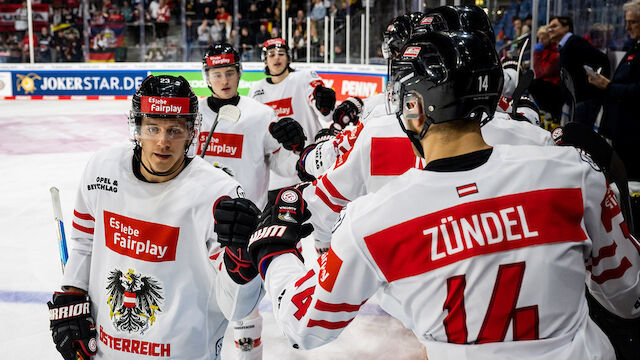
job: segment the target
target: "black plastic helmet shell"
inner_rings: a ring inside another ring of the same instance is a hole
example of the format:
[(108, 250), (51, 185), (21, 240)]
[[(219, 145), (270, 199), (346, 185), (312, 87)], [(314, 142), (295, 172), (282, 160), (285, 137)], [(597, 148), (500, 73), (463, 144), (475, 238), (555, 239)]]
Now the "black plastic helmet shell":
[(405, 14), (393, 19), (386, 29), (383, 33), (383, 51), (390, 51), (386, 58), (391, 58), (395, 52), (397, 53), (401, 50), (412, 35), (412, 23), (411, 16)]
[(132, 99), (131, 115), (135, 118), (136, 125), (139, 126), (142, 116), (158, 117), (163, 118), (186, 118), (188, 122), (194, 120), (198, 114), (198, 98), (194, 93), (187, 80), (183, 76), (159, 75), (157, 76), (149, 75), (141, 84)]
[(483, 9), (477, 6), (442, 6), (427, 11), (421, 21), (414, 27), (414, 34), (437, 31), (447, 31), (480, 32), (484, 33), (495, 46), (495, 34), (488, 17)]
[(492, 116), (499, 100), (503, 82), (503, 76), (500, 62), (492, 43), (487, 36), (479, 32), (433, 32), (415, 36), (407, 43), (400, 56), (392, 61), (390, 67), (390, 81), (394, 84), (400, 82), (399, 98), (402, 99), (407, 92), (414, 91), (422, 96), (429, 123), (440, 123), (462, 119), (479, 118), (482, 112)]
[(262, 62), (265, 62), (267, 57), (267, 51), (271, 49), (277, 48), (281, 48), (285, 49), (288, 57), (288, 61), (290, 62), (292, 57), (290, 51), (290, 49), (285, 39), (280, 38), (274, 38), (264, 41), (261, 53), (261, 58)]
[(208, 48), (205, 52), (202, 62), (203, 69), (206, 73), (206, 69), (230, 66), (235, 66), (240, 73), (241, 69), (240, 56), (233, 46), (227, 43), (220, 43), (208, 47)]

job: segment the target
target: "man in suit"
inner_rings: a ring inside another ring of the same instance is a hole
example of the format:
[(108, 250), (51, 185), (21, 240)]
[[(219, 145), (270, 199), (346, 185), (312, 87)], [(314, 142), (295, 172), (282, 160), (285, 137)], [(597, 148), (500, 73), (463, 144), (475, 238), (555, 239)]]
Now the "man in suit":
[(582, 37), (573, 34), (573, 22), (571, 18), (563, 16), (556, 16), (551, 19), (547, 29), (551, 40), (558, 44), (560, 55), (560, 68), (564, 68), (570, 75), (574, 83), (576, 102), (574, 121), (585, 123), (589, 125), (593, 125), (597, 114), (602, 103), (603, 92), (588, 82), (586, 72), (582, 65), (588, 65), (596, 71), (600, 70), (602, 74), (608, 77), (610, 73), (610, 68), (608, 57), (603, 53), (594, 47), (586, 40)]

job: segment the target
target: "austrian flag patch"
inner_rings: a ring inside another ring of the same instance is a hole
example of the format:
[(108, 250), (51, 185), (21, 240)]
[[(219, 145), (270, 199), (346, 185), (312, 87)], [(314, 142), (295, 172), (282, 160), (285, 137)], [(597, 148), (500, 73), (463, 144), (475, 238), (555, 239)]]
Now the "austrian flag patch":
[(164, 98), (149, 96), (141, 96), (141, 112), (149, 114), (189, 114), (189, 98)]
[(221, 55), (216, 55), (210, 56), (206, 58), (206, 62), (209, 67), (227, 64), (231, 64), (234, 63), (234, 58), (233, 54), (219, 54)]
[(404, 57), (409, 57), (414, 58), (418, 56), (420, 52), (421, 48), (419, 47), (408, 47), (403, 54)]
[(457, 192), (460, 198), (461, 197), (466, 196), (472, 194), (478, 193), (478, 189), (476, 184), (475, 183), (471, 183), (471, 184), (464, 185), (456, 187)]

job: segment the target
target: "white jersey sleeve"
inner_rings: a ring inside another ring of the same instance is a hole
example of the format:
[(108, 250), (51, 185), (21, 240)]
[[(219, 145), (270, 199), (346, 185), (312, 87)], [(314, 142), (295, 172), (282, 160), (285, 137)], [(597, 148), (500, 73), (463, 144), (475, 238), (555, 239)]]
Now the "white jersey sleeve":
[(528, 145), (551, 146), (555, 145), (550, 132), (540, 127), (527, 122), (514, 120), (506, 113), (496, 112), (493, 118), (481, 127), (482, 136), (489, 145), (505, 144), (510, 145)]
[(265, 280), (265, 285), (273, 303), (279, 305), (274, 307), (274, 317), (291, 343), (296, 344), (303, 349), (311, 349), (327, 343), (337, 338), (342, 331), (355, 317), (358, 311), (368, 298), (374, 294), (383, 283), (378, 274), (367, 259), (363, 257), (354, 240), (357, 236), (352, 232), (348, 214), (334, 235), (342, 240), (332, 245), (331, 249), (321, 255), (318, 261), (320, 265), (318, 272), (312, 269), (307, 269), (294, 255), (286, 254), (275, 258), (269, 266)]
[(585, 225), (587, 232), (593, 243), (591, 252), (587, 254), (587, 269), (590, 273), (587, 279), (587, 284), (593, 296), (606, 308), (615, 314), (624, 318), (637, 318), (640, 314), (640, 246), (635, 238), (630, 234), (613, 191), (605, 182), (602, 173), (588, 169), (584, 178), (584, 188), (589, 190), (584, 194), (585, 202)]

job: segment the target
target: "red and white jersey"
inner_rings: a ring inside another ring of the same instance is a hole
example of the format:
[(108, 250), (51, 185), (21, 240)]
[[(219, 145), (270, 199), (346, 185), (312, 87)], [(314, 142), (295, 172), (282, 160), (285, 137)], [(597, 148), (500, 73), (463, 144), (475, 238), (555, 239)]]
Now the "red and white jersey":
[[(322, 148), (318, 152), (326, 153), (325, 148), (335, 149), (336, 162), (310, 186), (304, 189), (303, 194), (312, 214), (311, 222), (314, 226), (314, 238), (320, 243), (329, 243), (330, 231), (337, 220), (340, 212), (349, 202), (368, 193), (376, 191), (399, 175), (411, 168), (424, 169), (424, 159), (416, 156), (408, 138), (401, 128), (395, 115), (386, 115), (381, 117), (369, 117), (363, 127), (361, 122), (358, 127), (347, 131), (332, 141), (321, 144)], [(488, 144), (533, 145), (554, 145), (550, 132), (526, 122), (512, 120), (508, 115), (496, 113), (495, 117), (481, 128), (482, 134)], [(314, 161), (316, 156), (309, 156), (306, 161)], [(324, 159), (323, 164), (330, 163)]]
[(638, 244), (629, 234), (614, 195), (601, 172), (594, 170), (594, 165), (574, 148), (496, 145), (487, 161), (472, 170), (453, 172), (410, 170), (378, 191), (358, 199), (349, 205), (336, 226), (330, 250), (319, 257), (319, 271), (311, 270), (290, 254), (279, 256), (270, 263), (265, 280), (265, 287), (274, 305), (274, 316), (289, 340), (304, 349), (320, 346), (336, 338), (356, 315), (361, 305), (375, 293), (382, 308), (412, 330), (426, 348), (430, 359), (615, 359), (614, 351), (606, 336), (589, 318), (585, 295), (585, 280), (594, 297), (613, 313), (626, 318), (640, 316), (640, 261)]
[(142, 359), (161, 358), (184, 359), (219, 359), (227, 319), (240, 319), (249, 314), (260, 299), (262, 289), (259, 278), (245, 285), (236, 285), (225, 270), (214, 230), (213, 211), (217, 200), (224, 196), (237, 197), (242, 190), (239, 184), (221, 170), (196, 157), (172, 180), (161, 183), (147, 183), (136, 178), (133, 172), (131, 145), (104, 149), (95, 154), (84, 171), (74, 210), (71, 253), (62, 284), (87, 290), (92, 302), (92, 314), (96, 322), (98, 349), (96, 359)]
[(165, 4), (164, 6), (158, 8), (157, 13), (156, 22), (163, 23), (168, 23), (170, 19), (171, 14), (170, 13), (170, 8), (169, 6)]
[[(290, 117), (300, 123), (307, 138), (306, 144), (312, 143), (316, 135), (321, 128), (326, 127), (331, 123), (330, 115), (325, 117), (316, 109), (313, 94), (315, 87), (319, 85), (324, 85), (322, 80), (315, 71), (307, 70), (297, 70), (290, 73), (284, 80), (277, 84), (269, 83), (266, 78), (253, 83), (249, 92), (249, 96), (258, 101), (271, 107), (279, 118)], [(282, 177), (277, 174), (272, 174), (269, 189), (275, 189), (296, 184), (300, 182), (297, 176)]]
[[(269, 107), (251, 98), (241, 95), (237, 106), (240, 110), (241, 116), (237, 122), (219, 121), (206, 152), (205, 160), (211, 163), (217, 163), (232, 170), (234, 178), (239, 182), (246, 193), (246, 197), (254, 202), (261, 209), (266, 205), (268, 187), (271, 169), (278, 174), (289, 177), (296, 176), (295, 164), (298, 158), (293, 152), (283, 149), (269, 132), (268, 128), (270, 123), (277, 121), (275, 114)], [(217, 115), (207, 104), (207, 99), (201, 99), (199, 108), (202, 115), (202, 122), (197, 151), (199, 156), (202, 152), (206, 139)]]

